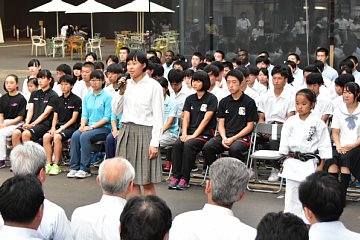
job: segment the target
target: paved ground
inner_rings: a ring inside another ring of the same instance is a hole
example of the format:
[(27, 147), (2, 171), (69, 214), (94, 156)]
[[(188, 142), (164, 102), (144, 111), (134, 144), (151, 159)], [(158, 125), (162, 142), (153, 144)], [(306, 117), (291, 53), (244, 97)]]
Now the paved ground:
[[(69, 219), (73, 211), (76, 207), (95, 202), (99, 200), (101, 196), (101, 192), (95, 181), (95, 176), (83, 180), (69, 179), (66, 178), (66, 173), (63, 173), (58, 176), (49, 176), (44, 185), (45, 192), (48, 199), (58, 204), (64, 208)], [(283, 208), (283, 198), (284, 192), (277, 194), (255, 193), (247, 192), (244, 200), (234, 206), (235, 215), (240, 218), (243, 222), (255, 227), (263, 215), (271, 211), (281, 211)], [(31, 46), (29, 41), (21, 41), (19, 46), (19, 42), (7, 42), (4, 44), (0, 44), (0, 86), (6, 75), (12, 73), (16, 73), (22, 79), (27, 76), (27, 64), (30, 58)], [(204, 187), (193, 186), (188, 191), (171, 191), (167, 190), (167, 184), (164, 182), (157, 185), (157, 191), (159, 196), (166, 200), (172, 211), (174, 217), (182, 212), (201, 208), (206, 201), (206, 196), (204, 193)], [(349, 202), (342, 216), (342, 220), (347, 227), (355, 231), (360, 232), (360, 204), (357, 202)], [(62, 58), (51, 58), (40, 56), (39, 59), (43, 68), (55, 70), (56, 66), (62, 63), (67, 63), (72, 66), (76, 61), (70, 61), (70, 57)], [(106, 56), (113, 53), (114, 49), (113, 41), (107, 41), (102, 56)], [(0, 169), (0, 183), (12, 175), (9, 171), (10, 168)]]

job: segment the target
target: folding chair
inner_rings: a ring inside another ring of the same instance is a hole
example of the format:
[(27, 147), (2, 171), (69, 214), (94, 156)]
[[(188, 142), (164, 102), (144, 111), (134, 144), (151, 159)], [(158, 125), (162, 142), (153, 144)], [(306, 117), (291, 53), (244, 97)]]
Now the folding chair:
[[(250, 148), (251, 153), (248, 156), (247, 165), (250, 171), (252, 166), (254, 167), (255, 175), (255, 181), (252, 183), (270, 184), (264, 181), (259, 181), (258, 177), (257, 162), (259, 160), (273, 161), (280, 160), (282, 157), (278, 151), (270, 150), (256, 150), (256, 146), (258, 145), (257, 140), (259, 138), (258, 134), (266, 134), (270, 135), (270, 140), (279, 140), (281, 135), (282, 124), (276, 124), (258, 123), (255, 128), (255, 131), (253, 132), (253, 136)], [(283, 183), (283, 179), (281, 176), (279, 188), (274, 190), (258, 189), (250, 187), (249, 181), (246, 188), (250, 191), (259, 192), (274, 193), (278, 193), (281, 191)]]

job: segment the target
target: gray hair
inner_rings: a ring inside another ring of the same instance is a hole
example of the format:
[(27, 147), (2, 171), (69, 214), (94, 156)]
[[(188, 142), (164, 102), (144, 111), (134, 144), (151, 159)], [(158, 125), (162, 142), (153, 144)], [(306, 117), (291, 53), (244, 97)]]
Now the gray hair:
[(219, 205), (224, 206), (231, 207), (239, 198), (244, 192), (250, 175), (244, 163), (239, 160), (235, 158), (229, 157), (224, 157), (216, 160), (211, 166), (209, 175), (212, 188), (212, 200)]
[(46, 164), (46, 156), (44, 148), (40, 145), (31, 141), (27, 141), (21, 145), (16, 146), (11, 152), (10, 157), (11, 164), (12, 170), (15, 175), (23, 175), (32, 174), (37, 176), (42, 168), (44, 168)]
[(133, 167), (130, 162), (125, 159), (117, 157), (115, 158), (107, 159), (101, 163), (99, 169), (99, 173), (100, 185), (103, 190), (111, 194), (122, 193), (126, 192), (130, 184), (134, 179), (135, 175), (135, 171)]

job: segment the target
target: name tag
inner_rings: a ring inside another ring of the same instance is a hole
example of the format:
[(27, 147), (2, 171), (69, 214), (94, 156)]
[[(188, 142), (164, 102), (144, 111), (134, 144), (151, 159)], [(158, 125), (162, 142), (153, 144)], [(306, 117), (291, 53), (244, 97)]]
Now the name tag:
[(68, 109), (74, 109), (76, 107), (74, 106), (68, 106)]
[(205, 112), (207, 111), (207, 104), (202, 104), (200, 108), (200, 111)]
[(13, 103), (9, 106), (14, 107), (16, 107), (18, 104), (17, 103)]
[(244, 115), (246, 114), (245, 107), (239, 107), (238, 114), (243, 116)]

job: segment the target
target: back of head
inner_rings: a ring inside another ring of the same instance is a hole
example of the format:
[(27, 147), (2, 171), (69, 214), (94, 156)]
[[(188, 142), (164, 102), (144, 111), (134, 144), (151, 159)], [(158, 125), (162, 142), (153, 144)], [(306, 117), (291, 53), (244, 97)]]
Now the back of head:
[(323, 85), (324, 83), (323, 78), (321, 73), (311, 73), (307, 76), (306, 80), (306, 84), (310, 85), (314, 84)]
[(217, 66), (220, 72), (222, 72), (224, 70), (224, 66), (222, 62), (218, 61), (215, 61), (210, 64)]
[(316, 172), (306, 178), (306, 180), (301, 183), (299, 187), (299, 198), (303, 206), (307, 208), (312, 211), (318, 221), (322, 222), (335, 221), (339, 220), (344, 208), (345, 204), (345, 199), (343, 198), (341, 185), (336, 178), (327, 173), (323, 172)]
[(71, 67), (69, 65), (65, 64), (59, 64), (61, 65), (57, 66), (56, 71), (59, 71), (64, 73), (68, 75), (71, 75), (72, 73)]
[(115, 63), (110, 65), (107, 67), (107, 72), (109, 72), (117, 74), (123, 73), (123, 67), (119, 64)]
[(240, 199), (246, 188), (247, 183), (249, 179), (249, 173), (244, 163), (239, 160), (235, 158), (228, 157), (224, 157), (217, 160), (211, 165), (209, 174), (211, 185), (211, 195), (212, 201), (221, 206), (227, 207), (231, 207), (234, 203)]
[(296, 240), (308, 240), (308, 230), (305, 224), (302, 219), (293, 214), (289, 213), (281, 213), (283, 212), (276, 213), (272, 212), (268, 213), (262, 218), (257, 227), (257, 235), (255, 240), (289, 240), (287, 239)]
[(0, 188), (0, 211), (3, 219), (5, 223), (29, 224), (33, 221), (37, 214), (41, 205), (43, 204), (44, 199), (44, 195), (40, 181), (34, 176), (28, 175), (19, 175), (8, 179), (4, 182)]
[(303, 72), (304, 70), (304, 74), (305, 72), (316, 73), (320, 73), (320, 72), (317, 66), (313, 64), (311, 64), (309, 65), (304, 67)]
[(204, 70), (206, 73), (210, 73), (214, 75), (216, 77), (220, 76), (219, 75), (219, 68), (216, 66), (212, 64), (205, 66)]
[(121, 239), (132, 240), (163, 240), (164, 237), (168, 232), (171, 227), (172, 223), (172, 216), (171, 211), (167, 205), (163, 200), (156, 196), (139, 196), (130, 199), (126, 204), (121, 214), (120, 219), (120, 233)]
[(335, 80), (335, 85), (342, 87), (344, 87), (346, 83), (351, 82), (355, 82), (355, 79), (353, 75), (351, 74), (340, 74)]
[(40, 172), (40, 170), (44, 168), (46, 163), (46, 157), (45, 153), (44, 148), (40, 145), (31, 141), (28, 141), (23, 144), (17, 146), (11, 151), (10, 158), (13, 173), (16, 175), (24, 175), (31, 174), (37, 176)]
[(168, 81), (171, 83), (179, 83), (183, 81), (184, 75), (185, 77), (184, 71), (182, 71), (178, 69), (171, 69), (168, 74)]
[(153, 78), (157, 78), (163, 76), (164, 74), (164, 68), (161, 64), (157, 63), (154, 63), (154, 69), (153, 73), (151, 77)]
[(100, 185), (103, 191), (109, 194), (117, 194), (126, 193), (129, 187), (135, 176), (135, 172), (133, 166), (126, 160), (118, 157), (116, 158), (112, 158), (102, 162), (99, 168), (99, 175)]

